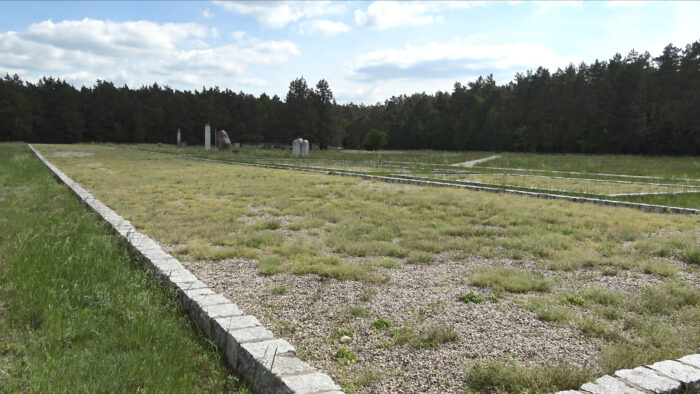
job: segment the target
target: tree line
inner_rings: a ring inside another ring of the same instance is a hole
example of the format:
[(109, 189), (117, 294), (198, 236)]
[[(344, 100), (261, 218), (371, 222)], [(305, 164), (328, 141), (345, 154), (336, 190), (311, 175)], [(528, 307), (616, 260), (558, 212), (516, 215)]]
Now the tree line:
[(264, 94), (256, 96), (217, 87), (191, 91), (180, 91), (156, 84), (135, 89), (99, 80), (91, 87), (76, 88), (63, 80), (45, 77), (35, 84), (7, 74), (0, 82), (0, 140), (20, 140), (30, 142), (64, 143), (83, 142), (174, 143), (176, 129), (181, 129), (188, 144), (203, 144), (203, 124), (210, 123), (214, 129), (226, 129), (234, 142), (250, 143), (271, 142), (290, 144), (293, 139), (300, 137), (322, 146), (341, 145), (347, 148), (360, 148), (379, 137), (388, 149), (480, 150), (503, 151), (696, 155), (700, 154), (700, 40), (682, 49), (669, 44), (658, 57), (632, 51), (624, 57), (618, 54), (606, 61), (568, 66), (553, 73), (543, 67), (516, 74), (513, 81), (498, 86), (491, 75), (463, 85), (458, 81), (451, 92), (424, 93), (396, 96), (375, 105), (337, 104), (328, 83), (323, 79), (311, 88), (303, 77), (291, 82), (285, 99)]

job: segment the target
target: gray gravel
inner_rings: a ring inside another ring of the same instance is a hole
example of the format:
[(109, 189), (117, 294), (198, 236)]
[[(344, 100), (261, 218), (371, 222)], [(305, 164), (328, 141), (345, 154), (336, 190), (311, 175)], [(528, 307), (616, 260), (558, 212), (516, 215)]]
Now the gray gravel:
[[(466, 370), (472, 361), (507, 357), (516, 358), (523, 364), (549, 365), (562, 362), (578, 366), (596, 365), (599, 352), (597, 344), (572, 327), (542, 322), (516, 303), (519, 296), (507, 296), (502, 301), (466, 304), (458, 299), (459, 294), (472, 290), (485, 297), (490, 294), (488, 290), (471, 287), (465, 279), (476, 266), (495, 263), (479, 257), (457, 262), (444, 255), (431, 265), (406, 265), (393, 269), (380, 269), (390, 280), (385, 284), (335, 280), (313, 275), (299, 276), (285, 273), (269, 276), (260, 275), (254, 262), (241, 259), (189, 262), (182, 263), (217, 292), (221, 292), (238, 304), (245, 312), (256, 316), (277, 335), (290, 341), (297, 349), (301, 358), (332, 376), (338, 382), (365, 383), (352, 388), (357, 392), (462, 392), (466, 384)], [(453, 327), (460, 339), (458, 343), (446, 343), (434, 349), (417, 349), (407, 344), (382, 347), (377, 345), (393, 342), (388, 332), (375, 330), (370, 327), (376, 318), (388, 319), (396, 327), (411, 325), (418, 332), (432, 325)], [(341, 327), (352, 331), (352, 341), (346, 345), (357, 355), (357, 362), (346, 366), (339, 365), (333, 358), (340, 346), (340, 336), (334, 333)], [(350, 313), (353, 306), (356, 316)]]

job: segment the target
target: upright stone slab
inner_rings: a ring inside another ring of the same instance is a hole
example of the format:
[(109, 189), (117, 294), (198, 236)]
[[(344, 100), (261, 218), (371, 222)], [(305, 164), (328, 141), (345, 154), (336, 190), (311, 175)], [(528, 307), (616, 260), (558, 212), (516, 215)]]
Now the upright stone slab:
[(231, 151), (231, 143), (228, 135), (225, 130), (219, 130), (217, 133), (217, 138), (218, 150), (221, 151)]
[(308, 156), (309, 154), (309, 141), (304, 139), (301, 144), (301, 156)]
[(302, 145), (304, 140), (300, 138), (296, 138), (298, 139), (293, 140), (292, 148), (294, 157), (295, 156), (300, 156), (302, 153)]
[(211, 148), (211, 128), (209, 124), (206, 124), (205, 127), (204, 133), (204, 137), (205, 149), (208, 150)]
[(178, 127), (177, 134), (177, 147), (181, 147), (181, 132), (179, 128)]

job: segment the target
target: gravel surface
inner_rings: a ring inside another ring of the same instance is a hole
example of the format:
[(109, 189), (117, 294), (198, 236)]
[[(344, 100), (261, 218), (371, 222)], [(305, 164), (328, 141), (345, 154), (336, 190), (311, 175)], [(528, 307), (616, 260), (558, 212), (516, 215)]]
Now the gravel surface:
[[(491, 291), (468, 286), (468, 274), (478, 266), (496, 263), (481, 257), (457, 262), (442, 254), (432, 265), (405, 265), (391, 269), (380, 268), (382, 274), (390, 279), (385, 283), (368, 283), (356, 281), (340, 281), (313, 275), (300, 276), (286, 273), (269, 276), (260, 275), (254, 262), (242, 259), (211, 261), (183, 262), (199, 279), (231, 299), (248, 313), (255, 315), (274, 333), (295, 345), (301, 358), (335, 378), (339, 383), (352, 382), (354, 392), (462, 392), (466, 384), (466, 372), (470, 363), (479, 360), (502, 358), (515, 358), (525, 365), (549, 365), (565, 363), (577, 366), (596, 365), (599, 354), (597, 341), (585, 338), (579, 330), (569, 326), (542, 322), (520, 305), (526, 297), (506, 295), (502, 300), (468, 304), (459, 300), (459, 295), (470, 290), (487, 298)], [(435, 348), (419, 349), (407, 344), (394, 345), (390, 331), (407, 326), (413, 327), (418, 334), (431, 327), (452, 327), (459, 337), (459, 342), (443, 344)], [(349, 330), (352, 340), (346, 345), (357, 357), (357, 361), (344, 366), (335, 361), (335, 354), (341, 346), (341, 328)], [(388, 330), (374, 330), (370, 325), (378, 318), (388, 319), (394, 327)], [(564, 278), (560, 281), (565, 287), (577, 281)]]

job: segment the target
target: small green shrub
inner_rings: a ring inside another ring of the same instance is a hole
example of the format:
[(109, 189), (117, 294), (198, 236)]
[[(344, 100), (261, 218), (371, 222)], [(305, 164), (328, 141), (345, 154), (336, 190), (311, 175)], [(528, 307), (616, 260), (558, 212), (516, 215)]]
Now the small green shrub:
[(700, 265), (700, 247), (691, 247), (686, 249), (681, 253), (680, 258), (683, 262), (690, 264)]
[(466, 303), (480, 303), (484, 301), (484, 298), (478, 295), (472, 291), (468, 292), (470, 293), (464, 293), (459, 296), (460, 300)]
[(337, 329), (336, 329), (330, 337), (334, 340), (339, 340), (341, 337), (346, 336), (352, 337), (354, 332), (350, 329), (345, 327), (341, 327)]
[(392, 327), (393, 326), (391, 322), (391, 321), (388, 320), (383, 318), (380, 318), (371, 323), (371, 327), (372, 329), (380, 331), (386, 330)]
[(416, 251), (410, 253), (407, 258), (407, 262), (411, 264), (427, 264), (431, 262), (434, 258), (434, 254), (426, 252)]
[(334, 359), (341, 365), (348, 365), (357, 362), (357, 356), (348, 347), (343, 345), (339, 349), (335, 354)]
[(394, 344), (399, 345), (409, 343), (413, 341), (416, 336), (415, 329), (411, 326), (405, 326), (395, 330), (392, 334), (394, 339)]
[(415, 338), (411, 345), (417, 348), (435, 348), (442, 344), (459, 341), (458, 335), (453, 327), (442, 325), (430, 327), (424, 330), (419, 337)]
[(266, 220), (258, 222), (253, 226), (257, 229), (264, 230), (276, 230), (280, 228), (282, 223), (278, 220), (272, 219), (274, 220)]
[(579, 296), (571, 295), (565, 295), (562, 299), (563, 302), (570, 305), (583, 306), (585, 303), (585, 299)]
[(384, 147), (388, 142), (387, 133), (377, 129), (371, 129), (366, 135), (363, 141), (363, 146), (368, 150), (378, 150)]

